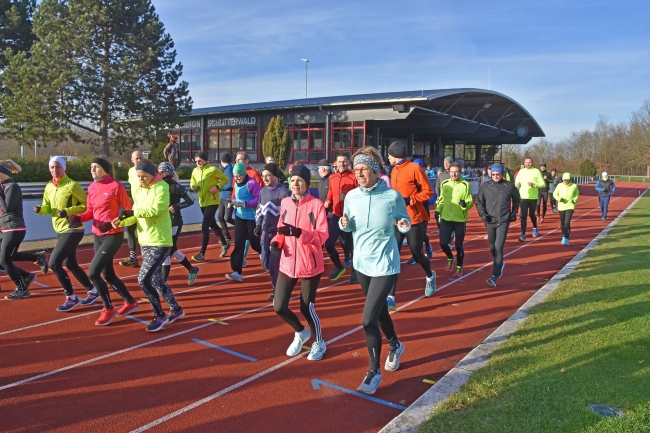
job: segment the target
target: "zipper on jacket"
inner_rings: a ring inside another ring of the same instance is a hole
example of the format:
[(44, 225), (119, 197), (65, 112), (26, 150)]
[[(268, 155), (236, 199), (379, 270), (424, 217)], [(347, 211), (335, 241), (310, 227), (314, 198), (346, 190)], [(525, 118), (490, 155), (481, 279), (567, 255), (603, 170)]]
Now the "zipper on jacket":
[[(297, 274), (296, 271), (296, 266), (298, 257), (297, 250), (297, 238), (294, 237), (294, 270), (293, 274), (294, 278), (295, 278)], [(294, 227), (298, 227), (297, 223), (298, 209), (300, 201), (299, 199), (296, 205), (296, 209), (294, 221)]]

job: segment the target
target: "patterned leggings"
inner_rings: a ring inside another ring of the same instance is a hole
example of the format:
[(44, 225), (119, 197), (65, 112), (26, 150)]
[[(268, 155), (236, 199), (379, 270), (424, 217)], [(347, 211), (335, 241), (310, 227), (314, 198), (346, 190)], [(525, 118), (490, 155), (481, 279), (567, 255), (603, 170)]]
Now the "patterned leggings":
[(141, 287), (151, 304), (155, 314), (159, 317), (164, 317), (165, 314), (161, 306), (159, 294), (165, 299), (171, 310), (177, 311), (181, 308), (176, 301), (170, 287), (167, 284), (164, 278), (162, 270), (162, 264), (167, 256), (169, 255), (170, 247), (152, 246), (141, 246), (141, 250), (143, 259), (138, 277), (138, 281)]

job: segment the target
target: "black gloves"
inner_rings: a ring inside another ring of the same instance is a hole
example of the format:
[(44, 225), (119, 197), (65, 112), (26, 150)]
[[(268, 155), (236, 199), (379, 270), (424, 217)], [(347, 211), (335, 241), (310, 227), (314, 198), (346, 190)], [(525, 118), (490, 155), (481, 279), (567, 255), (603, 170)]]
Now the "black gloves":
[(280, 255), (281, 251), (281, 250), (279, 247), (279, 246), (278, 242), (272, 242), (270, 245), (270, 251), (273, 255), (277, 256)]
[(515, 222), (517, 219), (517, 214), (516, 212), (512, 212), (510, 215), (510, 220), (511, 222)]
[(291, 225), (285, 225), (285, 226), (278, 228), (278, 233), (283, 235), (286, 236), (295, 236), (296, 238), (300, 237), (302, 233), (302, 229), (299, 228)]
[(79, 226), (81, 223), (81, 217), (78, 215), (73, 215), (68, 217), (68, 224), (71, 226)]
[(254, 230), (254, 235), (258, 237), (260, 237), (262, 232), (262, 227), (260, 225), (256, 225), (255, 229)]
[(436, 211), (434, 213), (434, 217), (436, 221), (440, 221), (440, 213)]
[(492, 223), (494, 221), (492, 216), (488, 215), (485, 215), (484, 220), (484, 222), (488, 223)]
[(105, 233), (109, 231), (114, 228), (110, 222), (106, 222), (104, 223), (103, 223), (98, 226), (98, 231), (99, 229), (100, 233)]
[(63, 210), (59, 210), (57, 214), (59, 218), (67, 218), (67, 213), (65, 209), (61, 209)]
[(410, 197), (404, 197), (405, 205), (408, 206), (411, 204), (411, 200)]
[(462, 207), (466, 207), (466, 202), (464, 200), (460, 200), (459, 203), (460, 206)]
[(134, 215), (134, 211), (132, 210), (123, 210), (121, 214), (120, 219), (123, 220), (129, 217), (135, 216)]

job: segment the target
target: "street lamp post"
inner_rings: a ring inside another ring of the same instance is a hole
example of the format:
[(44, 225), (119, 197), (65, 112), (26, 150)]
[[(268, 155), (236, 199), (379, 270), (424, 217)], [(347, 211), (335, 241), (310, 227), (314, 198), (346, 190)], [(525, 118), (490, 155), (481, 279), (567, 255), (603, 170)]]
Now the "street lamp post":
[(300, 59), (305, 62), (305, 98), (309, 97), (308, 96), (308, 65), (309, 61), (310, 60), (302, 58), (304, 59)]

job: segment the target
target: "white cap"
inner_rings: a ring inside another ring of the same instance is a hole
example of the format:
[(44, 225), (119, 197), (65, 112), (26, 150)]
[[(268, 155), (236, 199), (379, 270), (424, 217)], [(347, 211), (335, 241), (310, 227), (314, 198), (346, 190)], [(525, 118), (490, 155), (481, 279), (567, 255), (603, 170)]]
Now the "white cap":
[(50, 163), (54, 161), (55, 162), (59, 163), (62, 167), (65, 172), (66, 168), (66, 163), (65, 159), (60, 156), (52, 156), (50, 159)]
[(604, 179), (608, 177), (608, 173), (609, 172), (605, 171), (603, 172), (602, 173), (602, 178)]

